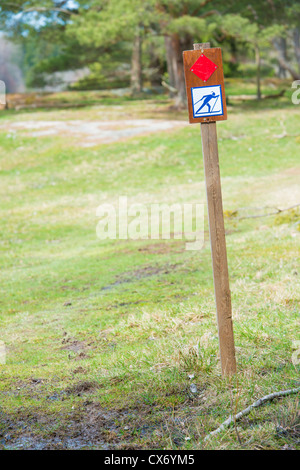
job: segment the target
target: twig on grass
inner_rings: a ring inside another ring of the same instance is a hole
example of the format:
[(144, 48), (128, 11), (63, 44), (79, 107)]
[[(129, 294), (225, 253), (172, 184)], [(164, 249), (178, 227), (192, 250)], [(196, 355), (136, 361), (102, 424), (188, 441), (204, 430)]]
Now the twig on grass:
[(285, 211), (291, 210), (300, 206), (300, 203), (296, 204), (287, 208), (281, 209), (275, 207), (274, 210), (276, 211), (265, 214), (261, 214), (251, 215), (247, 216), (237, 217), (237, 220), (249, 219), (256, 218), (266, 217), (274, 215), (277, 215)]
[(262, 405), (266, 402), (278, 398), (292, 394), (298, 393), (300, 391), (300, 387), (296, 388), (272, 393), (261, 398), (256, 401), (251, 405), (234, 416), (230, 415), (230, 417), (226, 420), (215, 430), (211, 432), (205, 437), (204, 441), (207, 441), (211, 437), (219, 433), (230, 426), (230, 425), (235, 423), (244, 416), (250, 413), (253, 409), (258, 407)]

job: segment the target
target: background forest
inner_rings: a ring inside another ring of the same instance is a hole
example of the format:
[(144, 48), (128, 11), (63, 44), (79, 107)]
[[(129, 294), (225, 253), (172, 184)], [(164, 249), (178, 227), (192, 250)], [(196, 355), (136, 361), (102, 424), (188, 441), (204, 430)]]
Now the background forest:
[[(194, 42), (210, 41), (211, 47), (222, 46), (225, 77), (257, 77), (257, 98), (261, 97), (261, 76), (300, 79), (300, 5), (298, 1), (268, 0), (264, 1), (182, 0), (35, 0), (6, 2), (2, 0), (0, 9), (1, 19), (0, 27), (7, 39), (20, 45), (13, 57), (3, 49), (2, 56), (9, 56), (21, 69), (27, 90), (43, 89), (46, 85), (79, 90), (94, 90), (130, 87), (132, 95), (136, 96), (144, 92), (156, 92), (167, 91), (171, 97), (175, 97), (177, 106), (185, 106), (185, 88), (182, 67), (182, 51), (191, 49)], [(0, 70), (4, 76), (7, 60), (2, 60)], [(14, 79), (10, 73), (10, 82)]]

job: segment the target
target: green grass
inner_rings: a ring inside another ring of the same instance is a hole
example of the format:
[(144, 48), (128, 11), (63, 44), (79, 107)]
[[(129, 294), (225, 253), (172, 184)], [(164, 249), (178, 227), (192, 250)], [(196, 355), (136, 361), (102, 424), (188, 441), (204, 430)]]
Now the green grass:
[[(286, 98), (259, 103), (247, 102), (228, 107), (229, 120), (218, 124), (219, 147), (238, 372), (233, 379), (221, 379), (208, 228), (205, 220), (205, 244), (200, 252), (185, 251), (185, 240), (99, 240), (96, 236), (96, 207), (104, 202), (116, 204), (119, 196), (128, 196), (128, 202), (206, 203), (199, 126), (187, 126), (178, 131), (158, 133), (85, 149), (63, 136), (34, 138), (22, 130), (11, 135), (3, 129), (0, 137), (1, 203), (1, 229), (0, 241), (1, 263), (1, 339), (6, 345), (6, 364), (0, 364), (0, 448), (41, 448), (182, 449), (262, 449), (299, 448), (298, 407), (297, 395), (265, 404), (240, 421), (237, 430), (231, 428), (204, 444), (204, 437), (223, 422), (234, 410), (241, 410), (263, 395), (299, 385), (299, 366), (292, 358), (299, 331), (299, 268), (297, 261), (299, 242), (299, 212), (296, 208), (271, 217), (243, 218), (272, 211), (266, 207), (287, 208), (299, 203), (299, 109)], [(109, 102), (80, 109), (11, 111), (1, 113), (0, 123), (31, 120), (118, 119), (119, 112)], [(121, 101), (121, 111), (127, 118), (187, 119), (185, 111), (175, 115), (167, 100), (125, 100)], [(197, 394), (190, 391), (191, 382), (197, 386)]]

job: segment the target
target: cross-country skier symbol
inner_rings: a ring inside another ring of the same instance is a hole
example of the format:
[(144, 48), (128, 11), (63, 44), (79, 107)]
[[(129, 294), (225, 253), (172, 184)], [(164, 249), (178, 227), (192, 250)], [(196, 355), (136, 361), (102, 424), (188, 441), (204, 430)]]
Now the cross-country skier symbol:
[[(206, 95), (203, 96), (200, 100), (195, 103), (194, 102), (194, 106), (198, 103), (202, 101), (204, 101), (203, 102), (199, 108), (195, 113), (196, 116), (206, 105), (208, 109), (207, 113), (211, 114), (218, 100), (219, 96), (218, 94), (217, 96), (213, 90), (210, 94)], [(211, 105), (210, 102), (212, 99), (216, 99), (211, 109)]]
[(224, 112), (223, 107), (222, 91), (220, 85), (213, 85), (215, 86), (193, 87), (191, 89), (191, 93), (193, 113), (193, 118), (199, 118), (213, 116), (222, 116)]

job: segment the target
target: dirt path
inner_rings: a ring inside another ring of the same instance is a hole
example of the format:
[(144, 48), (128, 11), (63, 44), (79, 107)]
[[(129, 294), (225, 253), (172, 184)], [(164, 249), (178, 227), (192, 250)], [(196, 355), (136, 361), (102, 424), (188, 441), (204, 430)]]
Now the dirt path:
[(169, 131), (175, 129), (179, 129), (188, 124), (184, 121), (170, 121), (154, 119), (132, 119), (134, 120), (110, 121), (86, 121), (80, 120), (58, 121), (37, 121), (33, 120), (12, 122), (0, 125), (0, 129), (8, 132), (10, 136), (20, 132), (33, 137), (59, 136), (74, 137), (81, 147), (90, 147), (104, 143), (114, 142), (126, 139), (131, 137), (164, 131)]

